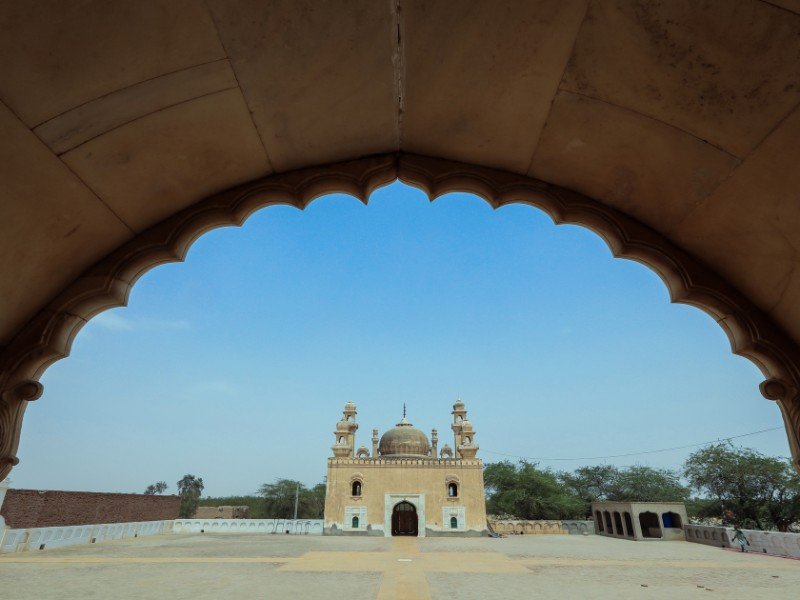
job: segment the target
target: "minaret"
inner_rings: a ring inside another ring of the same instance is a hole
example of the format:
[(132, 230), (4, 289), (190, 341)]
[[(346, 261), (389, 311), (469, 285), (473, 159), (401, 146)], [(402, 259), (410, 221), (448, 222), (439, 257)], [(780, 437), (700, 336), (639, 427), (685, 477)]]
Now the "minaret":
[(432, 429), (431, 436), (431, 444), (432, 448), (431, 453), (431, 457), (435, 459), (438, 457), (438, 433), (437, 429)]
[(356, 446), (355, 441), (355, 434), (358, 428), (358, 424), (356, 422), (356, 418), (357, 412), (355, 403), (349, 401), (345, 404), (343, 413), (344, 419), (348, 424), (348, 443), (350, 447), (350, 453), (351, 457), (355, 458), (355, 450)]
[(470, 421), (466, 419), (462, 421), (462, 426), (461, 437), (462, 443), (457, 449), (460, 457), (466, 459), (474, 459), (479, 448), (474, 439), (475, 432)]
[(452, 412), (453, 418), (453, 422), (451, 426), (454, 434), (454, 447), (456, 458), (460, 458), (461, 457), (459, 449), (462, 444), (462, 423), (466, 420), (467, 412), (464, 403), (458, 398), (455, 404), (454, 403)]
[(349, 444), (348, 435), (349, 437), (349, 425), (347, 421), (343, 419), (338, 422), (334, 431), (335, 439), (335, 444), (331, 447), (335, 457), (340, 458), (344, 458), (352, 455), (352, 450)]
[(377, 459), (378, 455), (378, 446), (379, 442), (378, 429), (374, 428), (372, 431), (372, 457)]

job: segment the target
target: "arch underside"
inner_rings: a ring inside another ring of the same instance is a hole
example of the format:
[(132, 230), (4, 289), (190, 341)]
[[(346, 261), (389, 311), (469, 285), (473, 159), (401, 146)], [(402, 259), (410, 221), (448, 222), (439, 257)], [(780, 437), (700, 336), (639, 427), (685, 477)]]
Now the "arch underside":
[(800, 149), (800, 0), (676, 0), (660, 3), (629, 0), (523, 0), (504, 3), (456, 0), (354, 0), (347, 2), (236, 0), (105, 0), (101, 2), (0, 3), (0, 403), (0, 476), (13, 466), (25, 404), (42, 394), (38, 380), (46, 366), (66, 355), (77, 330), (97, 312), (125, 303), (130, 287), (142, 273), (160, 263), (181, 260), (194, 239), (213, 227), (240, 224), (253, 210), (279, 202), (302, 208), (321, 193), (347, 192), (365, 201), (376, 187), (397, 179), (424, 189), (432, 198), (448, 191), (477, 192), (494, 207), (520, 201), (541, 208), (557, 222), (586, 225), (606, 240), (615, 255), (643, 262), (662, 276), (674, 300), (703, 308), (726, 331), (734, 351), (752, 360), (766, 376), (761, 392), (781, 405), (795, 462), (798, 458), (798, 345), (800, 341), (800, 171), (796, 167)]
[(522, 175), (413, 154), (391, 153), (269, 176), (207, 198), (165, 220), (135, 237), (77, 278), (27, 324), (0, 353), (0, 481), (18, 461), (16, 454), (25, 406), (43, 393), (39, 379), (50, 364), (68, 355), (75, 336), (87, 321), (106, 309), (126, 305), (131, 288), (144, 273), (158, 265), (183, 260), (192, 243), (207, 231), (224, 226), (240, 226), (256, 210), (281, 203), (303, 209), (320, 196), (335, 193), (350, 194), (366, 204), (373, 190), (397, 180), (420, 189), (432, 200), (452, 191), (474, 193), (495, 208), (516, 203), (531, 205), (547, 213), (556, 224), (577, 224), (592, 230), (606, 242), (614, 256), (638, 261), (655, 271), (667, 286), (672, 301), (692, 305), (709, 314), (727, 334), (733, 352), (751, 360), (766, 376), (760, 390), (765, 397), (778, 403), (783, 416), (795, 465), (800, 467), (800, 351), (792, 339), (720, 276), (646, 225), (602, 203), (572, 191)]

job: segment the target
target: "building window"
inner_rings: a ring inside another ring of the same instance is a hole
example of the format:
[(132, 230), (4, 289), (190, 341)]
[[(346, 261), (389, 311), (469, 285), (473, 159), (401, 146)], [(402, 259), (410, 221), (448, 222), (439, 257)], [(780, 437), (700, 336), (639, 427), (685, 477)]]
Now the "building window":
[(361, 496), (362, 492), (362, 485), (360, 481), (357, 480), (352, 483), (352, 496)]
[(596, 522), (598, 526), (598, 530), (600, 533), (604, 532), (604, 527), (602, 517), (600, 511), (595, 511), (595, 522)]
[(456, 529), (458, 526), (458, 522), (457, 517), (453, 516), (450, 520), (450, 526), (452, 529)]
[(352, 519), (352, 528), (354, 529), (358, 529), (359, 527), (359, 517), (357, 516), (353, 516)]
[(458, 495), (458, 487), (457, 483), (453, 482), (452, 482), (448, 484), (448, 496), (452, 498), (457, 497)]

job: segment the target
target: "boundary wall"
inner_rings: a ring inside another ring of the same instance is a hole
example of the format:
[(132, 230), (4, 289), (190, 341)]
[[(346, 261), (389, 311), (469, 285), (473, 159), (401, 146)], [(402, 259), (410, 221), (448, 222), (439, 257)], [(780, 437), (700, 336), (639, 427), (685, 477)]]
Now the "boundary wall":
[(273, 534), (313, 535), (323, 535), (323, 519), (317, 519), (181, 519), (173, 521), (172, 533), (236, 533)]
[(593, 520), (528, 520), (506, 519), (489, 519), (489, 525), (494, 532), (501, 534), (534, 534), (566, 535), (595, 534)]
[(0, 529), (0, 553), (9, 553), (48, 549), (75, 545), (86, 544), (118, 539), (153, 535), (172, 532), (173, 520), (163, 520), (161, 521), (150, 521), (55, 527), (32, 528), (26, 529)]
[[(743, 531), (750, 544), (746, 549), (750, 552), (756, 552), (770, 555), (800, 558), (800, 533), (786, 533), (774, 531), (765, 531), (744, 529)], [(689, 524), (684, 526), (687, 542), (697, 543), (719, 547), (739, 549), (739, 544), (733, 541), (734, 531), (733, 527), (713, 526), (708, 526)]]
[(236, 533), (310, 535), (322, 535), (323, 520), (293, 519), (181, 519), (171, 520), (151, 521), (18, 529), (8, 528), (0, 529), (0, 554), (41, 550), (120, 539), (170, 533)]
[(171, 520), (179, 517), (180, 499), (178, 495), (156, 495), (121, 493), (21, 489), (13, 488), (6, 491), (5, 498), (0, 506), (0, 512), (7, 526), (16, 529), (46, 528), (84, 525)]

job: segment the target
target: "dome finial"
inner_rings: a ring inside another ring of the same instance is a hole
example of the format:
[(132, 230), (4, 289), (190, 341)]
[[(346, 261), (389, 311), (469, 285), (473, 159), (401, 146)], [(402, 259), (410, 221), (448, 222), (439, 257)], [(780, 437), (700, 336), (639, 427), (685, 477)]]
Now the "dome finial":
[(406, 417), (406, 404), (404, 401), (403, 406), (403, 419), (407, 418)]

